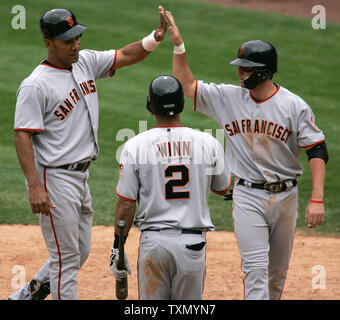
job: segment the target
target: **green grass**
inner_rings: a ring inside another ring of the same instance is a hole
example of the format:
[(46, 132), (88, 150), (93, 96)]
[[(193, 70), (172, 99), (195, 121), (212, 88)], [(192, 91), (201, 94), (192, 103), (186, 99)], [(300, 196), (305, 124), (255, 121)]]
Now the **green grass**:
[[(338, 45), (340, 38), (340, 24), (327, 23), (327, 30), (313, 30), (309, 19), (295, 18), (277, 14), (263, 13), (217, 5), (178, 0), (160, 2), (174, 14), (185, 41), (189, 63), (196, 79), (203, 79), (208, 82), (237, 84), (236, 69), (227, 63), (234, 58), (241, 43), (251, 39), (262, 39), (275, 44), (279, 54), (279, 71), (275, 76), (275, 81), (299, 95), (312, 107), (317, 119), (317, 125), (325, 132), (330, 159), (327, 165), (327, 176), (325, 192), (326, 214), (325, 223), (311, 234), (340, 236), (340, 221), (338, 204), (340, 185), (340, 151), (337, 126), (339, 122), (338, 102), (340, 98), (340, 92), (337, 88), (337, 76), (340, 72)], [(13, 122), (17, 89), (20, 83), (46, 55), (37, 23), (42, 13), (54, 7), (65, 7), (74, 11), (79, 22), (89, 26), (82, 39), (82, 47), (103, 50), (122, 47), (147, 35), (158, 25), (159, 19), (157, 9), (159, 2), (150, 0), (108, 1), (95, 1), (84, 0), (80, 2), (31, 0), (25, 4), (27, 18), (25, 31), (11, 29), (11, 9), (14, 4), (4, 1), (0, 3), (0, 67), (2, 72), (1, 91), (0, 144), (0, 223), (13, 223), (36, 224), (39, 220), (31, 213), (22, 171), (17, 160), (13, 143)], [(89, 183), (91, 188), (95, 213), (94, 224), (112, 225), (116, 199), (114, 191), (118, 176), (118, 164), (116, 160), (116, 150), (125, 142), (116, 140), (117, 133), (126, 128), (136, 135), (139, 131), (139, 121), (146, 121), (149, 129), (156, 123), (145, 110), (145, 99), (150, 80), (160, 74), (171, 74), (172, 46), (169, 37), (142, 63), (118, 70), (114, 79), (97, 81), (101, 109), (99, 134), (100, 152), (99, 158), (91, 167), (91, 177)], [(231, 202), (224, 201), (221, 197), (211, 194), (209, 202), (213, 220), (218, 230), (232, 230)], [(300, 208), (299, 229), (308, 232), (304, 226), (304, 212), (310, 196), (311, 182), (306, 156), (303, 151), (300, 158), (306, 172), (299, 180)], [(185, 110), (182, 115), (182, 124), (200, 129), (219, 128), (216, 122), (200, 114), (192, 112), (192, 101), (187, 100)]]

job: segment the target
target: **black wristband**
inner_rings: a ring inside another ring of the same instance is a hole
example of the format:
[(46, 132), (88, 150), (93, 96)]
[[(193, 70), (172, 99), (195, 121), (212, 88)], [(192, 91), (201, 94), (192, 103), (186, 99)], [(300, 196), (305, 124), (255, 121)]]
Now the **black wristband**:
[(308, 157), (308, 161), (309, 161), (314, 158), (320, 158), (324, 160), (326, 164), (328, 161), (328, 153), (325, 141), (314, 146), (306, 151)]
[[(118, 236), (115, 232), (114, 237), (115, 235), (114, 243), (113, 247), (115, 248), (119, 248), (119, 234)], [(128, 234), (124, 236), (124, 245), (126, 242), (126, 240), (128, 236)]]

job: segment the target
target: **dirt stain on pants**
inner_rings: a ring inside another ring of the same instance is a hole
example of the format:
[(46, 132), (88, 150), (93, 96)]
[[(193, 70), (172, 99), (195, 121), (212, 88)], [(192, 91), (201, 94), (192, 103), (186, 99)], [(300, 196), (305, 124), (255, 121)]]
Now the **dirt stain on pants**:
[(146, 293), (150, 296), (155, 294), (159, 286), (162, 275), (163, 268), (162, 268), (160, 264), (155, 262), (152, 257), (148, 257), (143, 260), (143, 272), (146, 279), (146, 284), (145, 289)]

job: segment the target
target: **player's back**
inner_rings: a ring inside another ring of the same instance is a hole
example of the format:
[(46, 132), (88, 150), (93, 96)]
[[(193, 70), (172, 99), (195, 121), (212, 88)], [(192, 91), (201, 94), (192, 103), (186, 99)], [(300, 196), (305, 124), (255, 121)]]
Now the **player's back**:
[[(164, 128), (158, 127), (147, 131), (131, 139), (126, 143), (125, 148), (129, 162), (133, 162), (134, 169), (139, 181), (139, 209), (136, 215), (136, 223), (142, 230), (148, 228), (162, 228), (166, 227), (177, 228), (207, 228), (212, 230), (213, 226), (210, 217), (207, 199), (215, 175), (223, 175), (224, 163), (224, 156), (221, 144), (213, 137), (206, 133), (184, 127), (170, 127)], [(229, 176), (225, 175), (225, 185)]]

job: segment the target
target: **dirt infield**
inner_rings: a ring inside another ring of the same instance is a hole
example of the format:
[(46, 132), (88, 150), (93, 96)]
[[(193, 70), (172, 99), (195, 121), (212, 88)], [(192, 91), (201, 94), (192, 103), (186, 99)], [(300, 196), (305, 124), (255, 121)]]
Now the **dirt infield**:
[[(306, 237), (298, 232), (296, 236), (286, 283), (282, 299), (305, 300), (313, 299), (328, 300), (340, 300), (340, 238)], [(28, 281), (32, 278), (38, 269), (46, 260), (48, 256), (39, 226), (7, 225), (0, 225), (0, 299), (7, 297), (18, 283), (18, 270), (26, 271), (23, 278)], [(240, 258), (234, 234), (229, 232), (213, 232), (207, 234), (207, 267), (205, 287), (203, 298), (207, 300), (238, 300), (243, 299), (243, 285), (242, 280), (243, 274), (240, 268)], [(92, 246), (90, 256), (78, 275), (79, 291), (79, 299), (104, 300), (115, 299), (115, 282), (109, 267), (109, 258), (113, 237), (113, 227), (96, 226), (93, 227)], [(312, 18), (311, 8), (316, 4), (324, 5), (327, 13), (326, 17), (328, 21), (340, 22), (340, 11), (339, 0), (196, 0), (199, 1), (212, 2), (264, 11), (272, 11), (299, 16)], [(129, 278), (129, 299), (138, 299), (136, 266), (137, 262), (137, 254), (140, 232), (134, 228), (130, 233), (127, 243), (126, 248), (133, 274)]]
[(326, 13), (326, 20), (334, 22), (340, 22), (340, 9), (339, 0), (271, 0), (197, 0), (195, 1), (217, 3), (229, 6), (240, 7), (260, 11), (277, 12), (283, 14), (295, 16), (299, 17), (303, 17), (312, 19), (317, 13), (312, 13), (312, 8), (316, 5), (321, 5), (325, 7)]
[[(304, 300), (313, 299), (325, 299), (336, 300), (340, 299), (340, 238), (307, 237), (297, 234), (292, 255), (286, 283), (282, 299)], [(39, 226), (7, 225), (0, 225), (0, 299), (6, 297), (13, 291), (12, 283), (17, 284), (15, 280), (18, 275), (15, 266), (22, 266), (26, 274), (26, 281), (30, 280), (38, 269), (46, 260), (48, 256)], [(204, 296), (204, 300), (243, 300), (243, 285), (242, 280), (243, 274), (240, 269), (240, 258), (234, 234), (229, 232), (209, 232), (207, 236), (207, 269)], [(78, 275), (79, 289), (79, 299), (104, 300), (114, 300), (115, 282), (109, 267), (109, 258), (113, 235), (113, 227), (93, 226), (92, 247), (90, 256)], [(138, 299), (136, 267), (137, 263), (137, 254), (140, 232), (133, 227), (129, 235), (126, 248), (133, 274), (129, 278), (129, 299), (134, 300)]]

